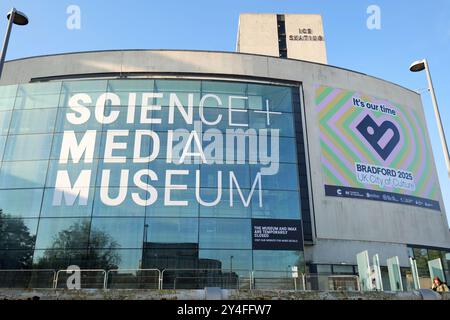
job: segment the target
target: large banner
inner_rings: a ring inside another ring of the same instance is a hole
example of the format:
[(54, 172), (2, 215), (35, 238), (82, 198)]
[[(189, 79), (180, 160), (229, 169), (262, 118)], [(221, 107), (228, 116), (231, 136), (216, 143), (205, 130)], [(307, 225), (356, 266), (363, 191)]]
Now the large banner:
[(253, 249), (262, 250), (303, 250), (303, 240), (301, 222), (300, 220), (265, 219), (252, 219), (252, 235)]
[(415, 110), (407, 106), (403, 106), (354, 92), (319, 85), (316, 89), (316, 110), (320, 124), (321, 161), (325, 184), (325, 194), (329, 196), (391, 202), (439, 210), (437, 177), (433, 168), (432, 151), (426, 140), (426, 126)]

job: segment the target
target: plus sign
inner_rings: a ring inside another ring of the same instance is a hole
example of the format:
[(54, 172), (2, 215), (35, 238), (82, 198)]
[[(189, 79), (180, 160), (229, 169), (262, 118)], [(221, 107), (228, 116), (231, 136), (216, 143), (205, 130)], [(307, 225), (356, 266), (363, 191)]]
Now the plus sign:
[(266, 110), (264, 111), (253, 111), (256, 113), (262, 113), (266, 114), (267, 124), (269, 127), (270, 125), (270, 115), (279, 115), (283, 114), (280, 112), (276, 112), (270, 111), (269, 102), (268, 98), (266, 101)]

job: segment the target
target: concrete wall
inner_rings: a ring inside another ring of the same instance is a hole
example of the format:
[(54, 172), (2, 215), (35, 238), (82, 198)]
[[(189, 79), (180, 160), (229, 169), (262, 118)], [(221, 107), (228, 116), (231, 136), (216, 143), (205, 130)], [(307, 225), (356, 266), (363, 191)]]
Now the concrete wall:
[[(36, 77), (57, 76), (80, 74), (141, 72), (156, 76), (167, 73), (187, 74), (202, 77), (244, 76), (253, 78), (294, 81), (303, 83), (309, 146), (309, 154), (311, 158), (311, 184), (314, 195), (313, 207), (318, 240), (317, 252), (313, 256), (316, 262), (328, 263), (327, 247), (336, 239), (344, 240), (363, 241), (380, 242), (379, 247), (386, 248), (386, 244), (412, 244), (442, 247), (450, 247), (450, 236), (440, 189), (438, 199), (442, 208), (440, 212), (410, 206), (363, 200), (356, 200), (325, 197), (324, 184), (320, 162), (321, 150), (319, 140), (319, 128), (315, 110), (315, 85), (323, 85), (352, 90), (413, 108), (425, 122), (421, 98), (417, 93), (388, 82), (359, 73), (323, 65), (300, 61), (262, 56), (231, 53), (188, 51), (117, 51), (84, 53), (39, 57), (13, 61), (6, 63), (1, 84), (25, 83)], [(346, 241), (340, 242), (342, 250), (351, 248)], [(365, 247), (358, 244), (354, 247), (357, 251)], [(434, 159), (430, 170), (436, 172)], [(423, 133), (429, 143), (428, 132)], [(322, 240), (331, 240), (331, 242), (318, 242)], [(390, 248), (386, 254), (390, 254)]]
[(122, 290), (118, 289), (110, 290), (98, 290), (94, 289), (76, 290), (66, 290), (38, 289), (31, 290), (9, 289), (2, 289), (0, 292), (0, 300), (259, 300), (366, 300), (450, 300), (450, 293), (439, 294), (432, 292), (425, 295), (418, 291), (408, 292), (328, 292), (259, 290), (245, 291), (247, 290), (221, 290), (221, 297), (217, 297), (210, 299), (205, 295), (205, 290), (165, 290), (161, 291), (155, 290)]
[(277, 14), (241, 14), (239, 20), (237, 47), (236, 52), (260, 54), (278, 57), (279, 55), (278, 37), (277, 18)]
[[(303, 60), (325, 64), (327, 64), (327, 57), (325, 41), (323, 24), (321, 15), (290, 14), (285, 14), (286, 37), (288, 58)], [(319, 36), (323, 37), (324, 41), (304, 40), (294, 40), (296, 36), (318, 37)], [(311, 33), (303, 33), (303, 31), (311, 31)]]
[(399, 256), (400, 267), (410, 267), (407, 245), (401, 244), (380, 242), (358, 241), (354, 241), (334, 239), (317, 239), (316, 243), (312, 246), (305, 247), (305, 260), (317, 264), (338, 264), (357, 265), (356, 254), (363, 251), (368, 250), (371, 264), (373, 255), (379, 254), (380, 264), (382, 266), (387, 266), (387, 259), (394, 256)]

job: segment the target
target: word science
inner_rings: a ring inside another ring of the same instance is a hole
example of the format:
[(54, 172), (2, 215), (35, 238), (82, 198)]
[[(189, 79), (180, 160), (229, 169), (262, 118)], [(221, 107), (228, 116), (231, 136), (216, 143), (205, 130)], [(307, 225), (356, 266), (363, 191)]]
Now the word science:
[[(57, 169), (54, 176), (53, 206), (87, 205), (92, 192), (98, 192), (100, 201), (106, 206), (118, 206), (129, 200), (140, 206), (151, 206), (158, 201), (166, 206), (188, 206), (190, 201), (195, 201), (202, 206), (213, 207), (224, 201), (231, 207), (238, 205), (247, 207), (252, 204), (263, 208), (263, 192), (265, 179), (276, 179), (280, 168), (280, 127), (275, 118), (284, 116), (282, 112), (276, 112), (271, 109), (271, 102), (261, 98), (259, 108), (247, 108), (249, 97), (206, 94), (200, 97), (192, 93), (127, 92), (119, 94), (113, 93), (92, 94), (88, 93), (76, 93), (69, 98), (63, 120), (69, 130), (61, 131), (61, 142)], [(183, 192), (195, 191), (195, 195), (183, 198)], [(213, 190), (214, 194), (205, 191), (205, 186)], [(88, 188), (96, 182), (99, 188)]]

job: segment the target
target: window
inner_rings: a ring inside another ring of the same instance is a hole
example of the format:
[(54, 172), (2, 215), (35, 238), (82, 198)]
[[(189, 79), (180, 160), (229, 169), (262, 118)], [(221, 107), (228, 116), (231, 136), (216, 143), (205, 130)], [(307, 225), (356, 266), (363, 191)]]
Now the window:
[(41, 160), (48, 159), (50, 152), (53, 136), (54, 135), (48, 134), (35, 134), (33, 135), (10, 135), (7, 141), (3, 161), (37, 160)]
[(90, 242), (89, 244), (91, 248), (102, 249), (102, 248), (115, 249), (142, 248), (144, 225), (144, 217), (140, 218), (93, 218), (90, 234)]
[(48, 164), (48, 159), (43, 161), (27, 161), (5, 162), (2, 165), (0, 172), (0, 188), (5, 189), (12, 188), (41, 188), (45, 185), (45, 180)]
[(203, 249), (225, 248), (232, 249), (236, 248), (245, 249), (251, 249), (251, 219), (220, 219), (200, 218), (200, 248)]
[[(56, 117), (56, 113), (55, 109), (32, 109), (30, 110), (15, 110), (13, 113), (10, 128), (10, 134), (23, 134), (46, 133), (53, 133)], [(35, 120), (39, 119), (39, 121)]]
[(20, 218), (39, 217), (40, 210), (42, 199), (43, 189), (17, 189), (13, 190), (0, 190), (0, 208), (3, 214), (3, 217), (7, 216), (13, 218)]
[(144, 240), (145, 243), (154, 247), (159, 247), (163, 248), (170, 244), (174, 247), (180, 246), (181, 247), (185, 244), (194, 244), (198, 243), (198, 219), (192, 218), (148, 218), (145, 223)]
[[(269, 250), (265, 251), (257, 250), (253, 250), (253, 264), (254, 270), (265, 271), (274, 271), (276, 276), (282, 277), (285, 275), (280, 275), (280, 272), (286, 271), (287, 277), (291, 276), (291, 266), (298, 266), (298, 272), (303, 272), (304, 259), (302, 253), (298, 251), (271, 251)], [(268, 273), (262, 273), (265, 275)]]
[(87, 248), (89, 237), (90, 227), (90, 223), (89, 219), (81, 218), (41, 218), (40, 220), (36, 244), (36, 249), (80, 249)]

